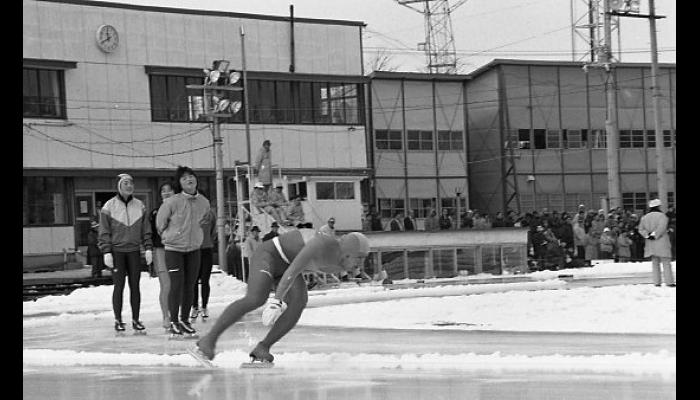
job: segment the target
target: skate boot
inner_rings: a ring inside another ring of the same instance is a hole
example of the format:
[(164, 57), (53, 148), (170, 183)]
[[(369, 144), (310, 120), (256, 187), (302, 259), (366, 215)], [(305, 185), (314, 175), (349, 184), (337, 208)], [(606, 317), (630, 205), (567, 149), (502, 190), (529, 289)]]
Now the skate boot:
[(133, 322), (132, 320), (132, 327), (134, 331), (134, 334), (138, 334), (145, 335), (146, 333), (146, 329), (144, 325), (138, 320), (134, 320)]
[(212, 353), (205, 352), (200, 346), (199, 340), (193, 348), (188, 349), (188, 353), (198, 361), (202, 366), (210, 368), (214, 367), (212, 361), (214, 357), (213, 351)]
[(116, 336), (123, 336), (125, 331), (125, 324), (119, 320), (116, 320), (114, 325), (115, 333)]
[(185, 338), (197, 338), (199, 337), (196, 332), (196, 330), (191, 326), (190, 322), (180, 321), (179, 326)]
[(206, 307), (205, 307), (200, 310), (201, 317), (203, 321), (207, 319), (209, 317), (208, 312)]
[(192, 321), (193, 322), (196, 320), (199, 314), (199, 310), (197, 307), (193, 307), (191, 313), (190, 318)]
[(249, 355), (251, 358), (251, 364), (257, 361), (264, 363), (273, 363), (275, 357), (269, 352), (269, 348), (265, 346), (261, 343), (258, 343), (255, 348), (251, 351)]
[(183, 333), (178, 323), (171, 322), (168, 331), (167, 331), (169, 335), (168, 339), (180, 339), (183, 337)]

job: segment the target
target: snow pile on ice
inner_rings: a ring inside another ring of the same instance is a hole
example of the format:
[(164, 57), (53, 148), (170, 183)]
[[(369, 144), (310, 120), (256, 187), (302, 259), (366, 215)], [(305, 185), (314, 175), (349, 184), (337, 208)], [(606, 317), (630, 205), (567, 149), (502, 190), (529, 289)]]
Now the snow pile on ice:
[[(376, 354), (320, 353), (294, 352), (278, 354), (275, 368), (283, 368), (288, 371), (302, 370), (354, 369), (359, 370), (382, 369), (429, 370), (462, 370), (466, 371), (487, 370), (521, 370), (614, 372), (675, 374), (676, 357), (665, 351), (654, 353), (635, 353), (620, 355), (570, 356), (556, 354), (544, 356), (504, 355), (499, 352), (491, 354), (482, 354), (466, 353), (453, 355), (431, 354), (408, 354), (394, 355)], [(195, 367), (200, 365), (188, 354), (108, 353), (75, 351), (71, 350), (25, 349), (23, 353), (23, 362), (25, 366), (79, 366), (102, 365), (139, 366), (172, 366)], [(238, 368), (241, 362), (248, 362), (247, 351), (235, 350), (219, 353), (213, 362), (218, 368)]]

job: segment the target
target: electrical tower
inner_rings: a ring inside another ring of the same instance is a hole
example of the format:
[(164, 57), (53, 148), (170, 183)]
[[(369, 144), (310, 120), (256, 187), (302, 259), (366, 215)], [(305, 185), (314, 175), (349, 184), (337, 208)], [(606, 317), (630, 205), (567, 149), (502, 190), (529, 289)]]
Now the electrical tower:
[[(606, 63), (607, 58), (606, 53), (610, 52), (613, 62), (621, 62), (620, 29), (619, 18), (615, 16), (609, 19), (610, 27), (610, 34), (616, 36), (618, 46), (618, 54), (616, 58), (606, 46), (605, 27), (605, 0), (570, 0), (572, 32), (572, 61), (581, 61), (590, 65), (601, 66)], [(576, 9), (575, 4), (583, 5), (584, 12), (575, 19)], [(576, 42), (582, 42), (584, 51), (583, 54), (577, 54)], [(614, 0), (610, 3), (618, 3)]]
[(399, 4), (407, 7), (424, 15), (425, 35), (425, 41), (419, 44), (419, 50), (424, 50), (426, 57), (428, 74), (441, 73), (453, 74), (457, 72), (457, 65), (456, 48), (452, 29), (451, 14), (454, 10), (466, 2), (468, 0), (460, 0), (450, 7), (448, 0), (396, 0)]

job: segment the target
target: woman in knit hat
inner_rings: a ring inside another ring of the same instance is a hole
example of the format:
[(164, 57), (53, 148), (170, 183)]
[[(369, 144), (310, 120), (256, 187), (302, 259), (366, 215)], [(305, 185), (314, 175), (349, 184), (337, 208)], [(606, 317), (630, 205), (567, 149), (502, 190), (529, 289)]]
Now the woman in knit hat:
[(106, 202), (100, 212), (98, 245), (103, 254), (105, 267), (112, 269), (114, 284), (112, 302), (115, 319), (115, 330), (122, 333), (125, 329), (122, 316), (123, 293), (127, 276), (130, 293), (130, 302), (132, 314), (132, 327), (137, 332), (145, 333), (145, 328), (139, 319), (140, 305), (140, 290), (139, 286), (141, 267), (140, 249), (142, 245), (146, 250), (145, 254), (147, 264), (152, 263), (152, 244), (150, 224), (146, 221), (147, 213), (145, 206), (139, 199), (133, 197), (134, 189), (134, 179), (128, 174), (120, 174), (117, 186), (118, 194)]

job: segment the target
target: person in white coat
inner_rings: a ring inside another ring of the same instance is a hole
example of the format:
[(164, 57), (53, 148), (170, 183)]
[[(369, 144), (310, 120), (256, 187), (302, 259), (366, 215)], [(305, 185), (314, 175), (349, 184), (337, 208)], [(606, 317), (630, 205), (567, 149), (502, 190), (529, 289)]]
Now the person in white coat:
[(650, 209), (648, 213), (644, 215), (640, 221), (638, 228), (639, 233), (645, 238), (644, 257), (651, 257), (652, 265), (653, 282), (655, 286), (661, 286), (661, 277), (660, 264), (663, 264), (663, 279), (668, 287), (676, 287), (671, 266), (671, 245), (669, 237), (667, 233), (668, 221), (668, 217), (660, 210), (661, 202), (658, 198), (650, 201), (649, 205)]

